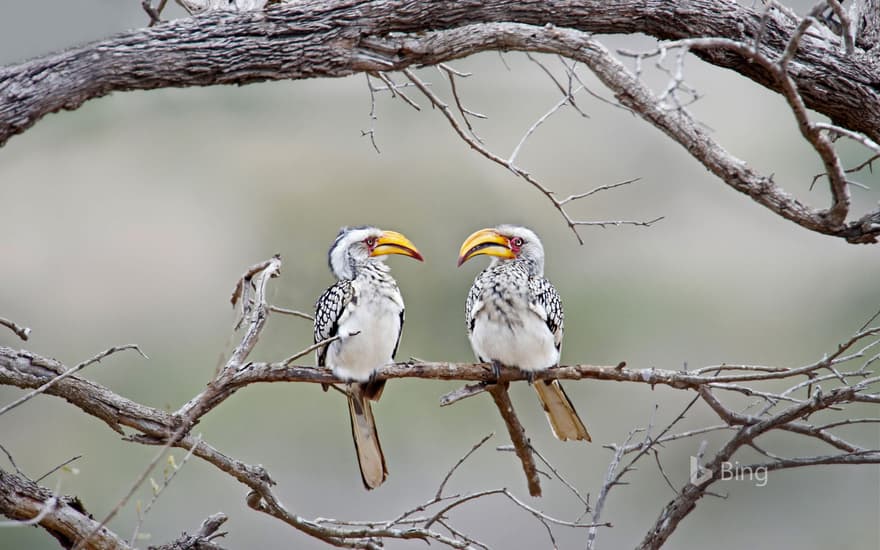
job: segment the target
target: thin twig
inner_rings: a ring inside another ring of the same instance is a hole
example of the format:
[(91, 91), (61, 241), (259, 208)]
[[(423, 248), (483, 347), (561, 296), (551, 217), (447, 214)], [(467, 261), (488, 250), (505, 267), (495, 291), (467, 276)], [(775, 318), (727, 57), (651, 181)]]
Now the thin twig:
[[(377, 89), (372, 85), (370, 73), (366, 72), (364, 73), (370, 96), (370, 104), (371, 106), (369, 114), (370, 124), (370, 130), (366, 131), (361, 131), (362, 136), (369, 136), (373, 147), (377, 154), (382, 154), (379, 149), (375, 140), (375, 123), (377, 119), (376, 110), (376, 93)], [(394, 92), (389, 87), (389, 91)]]
[(142, 0), (141, 5), (144, 10), (148, 15), (150, 19), (147, 27), (151, 27), (162, 22), (161, 14), (165, 7), (168, 0), (159, 0), (159, 5), (155, 8), (152, 4), (152, 0)]
[(569, 202), (589, 197), (599, 192), (612, 189), (631, 184), (642, 180), (640, 178), (635, 178), (612, 184), (602, 185), (584, 193), (576, 194), (571, 195), (559, 201), (563, 205)]
[(589, 513), (590, 509), (589, 498), (589, 493), (585, 499), (573, 484), (567, 481), (549, 461), (536, 449), (530, 445), (532, 451), (547, 467), (565, 487), (569, 489), (584, 506), (585, 510), (584, 514)]
[[(614, 445), (614, 454), (607, 469), (605, 478), (594, 506), (591, 518), (594, 523), (599, 521), (609, 490), (618, 482), (620, 475), (614, 475), (624, 453), (624, 451), (635, 434), (643, 430), (637, 429), (633, 429), (628, 434), (624, 441), (621, 445)], [(586, 548), (589, 550), (593, 549), (598, 533), (598, 529), (594, 528), (589, 529)]]
[(11, 453), (0, 443), (0, 448), (7, 457), (10, 463), (15, 470), (17, 474), (27, 479), (29, 479), (22, 471), (18, 466), (15, 461)]
[(44, 392), (55, 384), (92, 364), (100, 361), (110, 355), (117, 352), (132, 349), (138, 352), (143, 358), (149, 359), (140, 349), (137, 345), (131, 344), (130, 345), (116, 346), (104, 351), (93, 357), (79, 364), (73, 368), (53, 378), (41, 386), (0, 409), (0, 416), (38, 395)]
[[(281, 366), (286, 366), (292, 363), (296, 360), (335, 341), (342, 339), (345, 335), (339, 334), (316, 343), (287, 358), (281, 362)], [(354, 336), (360, 333), (358, 332), (354, 332), (344, 337)]]
[(454, 116), (449, 106), (430, 90), (428, 86), (410, 69), (403, 69), (403, 74), (408, 77), (444, 116), (458, 135), (473, 149), (489, 160), (509, 170), (515, 175), (529, 183), (547, 197), (562, 216), (581, 245), (584, 241), (577, 230), (577, 226), (585, 226), (596, 225), (604, 227), (610, 225), (624, 225), (649, 226), (663, 218), (661, 217), (647, 222), (619, 221), (587, 222), (574, 220), (555, 197), (553, 192), (524, 170), (493, 153), (476, 140), (471, 137)]
[(63, 468), (75, 461), (83, 457), (81, 455), (77, 455), (67, 460), (51, 469), (47, 472), (41, 476), (34, 480), (34, 483), (38, 483), (50, 475)]
[(417, 111), (421, 111), (421, 107), (413, 100), (407, 96), (393, 80), (384, 72), (377, 72), (376, 75), (385, 82), (393, 96), (395, 97), (399, 97), (406, 103)]
[(855, 28), (847, 12), (838, 0), (826, 0), (827, 4), (831, 7), (833, 11), (840, 21), (842, 34), (844, 42), (845, 50), (846, 55), (853, 55), (854, 52)]
[(573, 79), (571, 71), (567, 71), (569, 78), (569, 85), (567, 88), (561, 84), (549, 68), (545, 66), (542, 62), (533, 56), (529, 52), (525, 52), (526, 57), (532, 62), (540, 67), (543, 71), (557, 87), (559, 91), (563, 94), (565, 103), (569, 103), (582, 117), (589, 118), (589, 115), (582, 110), (580, 108), (575, 101), (574, 94), (586, 87), (582, 85), (579, 89), (572, 91), (571, 83)]
[[(506, 163), (513, 165), (521, 149), (526, 142), (536, 129), (567, 103), (569, 103), (569, 97), (565, 97), (559, 101), (544, 114), (535, 121), (524, 134), (508, 158)], [(575, 93), (583, 89), (580, 87), (573, 92)]]
[(437, 66), (446, 72), (452, 95), (461, 116), (471, 136), (480, 143), (483, 143), (482, 139), (477, 135), (470, 122), (469, 115), (479, 119), (487, 119), (487, 116), (470, 110), (464, 107), (457, 90), (455, 81), (455, 77), (466, 77), (471, 76), (471, 73), (462, 73), (452, 68), (445, 64), (441, 64)]
[(462, 464), (476, 451), (485, 443), (494, 436), (494, 431), (485, 436), (477, 443), (464, 455), (457, 462), (447, 473), (441, 483), (435, 495), (435, 499), (439, 500), (442, 496), (443, 491), (447, 483), (457, 469)]
[[(186, 454), (179, 465), (174, 464), (171, 473), (167, 476), (163, 476), (163, 482), (158, 491), (154, 491), (151, 499), (143, 509), (138, 514), (138, 518), (133, 532), (129, 540), (130, 544), (135, 544), (140, 530), (143, 524), (145, 518), (164, 490), (168, 487), (182, 467), (187, 463), (201, 442), (202, 438), (201, 433), (195, 437), (195, 443)], [(170, 459), (174, 455), (168, 455)]]
[(310, 314), (299, 311), (280, 307), (272, 305), (269, 305), (269, 311), (297, 317), (302, 318), (308, 320), (314, 321), (314, 317)]
[(16, 334), (21, 340), (27, 341), (29, 337), (31, 330), (30, 328), (21, 326), (14, 322), (6, 318), (0, 317), (0, 325), (6, 326)]
[[(74, 546), (71, 550), (80, 550), (85, 547), (90, 539), (118, 514), (118, 513), (129, 501), (134, 494), (149, 476), (154, 468), (172, 446), (176, 444), (178, 439), (190, 428), (189, 423), (184, 422), (178, 429), (167, 441), (142, 472), (133, 483), (125, 494), (97, 526)], [(199, 443), (197, 443), (193, 446), (198, 447)]]

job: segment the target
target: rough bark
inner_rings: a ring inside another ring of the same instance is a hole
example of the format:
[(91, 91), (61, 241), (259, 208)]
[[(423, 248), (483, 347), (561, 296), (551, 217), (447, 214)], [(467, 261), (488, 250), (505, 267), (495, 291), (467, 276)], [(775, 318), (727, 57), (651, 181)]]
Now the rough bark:
[[(500, 493), (538, 519), (553, 537), (548, 523), (591, 529), (589, 546), (595, 541), (596, 527), (610, 524), (570, 522), (553, 518), (519, 501), (505, 488), (443, 498), (443, 488), (453, 471), (489, 438), (485, 437), (448, 472), (433, 499), (387, 522), (340, 521), (325, 518), (310, 520), (288, 511), (273, 492), (271, 478), (261, 466), (251, 466), (226, 456), (188, 432), (197, 421), (248, 384), (293, 381), (327, 384), (344, 383), (328, 369), (291, 365), (297, 359), (316, 349), (313, 345), (278, 363), (255, 363), (248, 360), (271, 311), (280, 311), (265, 300), (268, 280), (281, 274), (281, 258), (277, 256), (249, 268), (237, 283), (232, 296), (233, 305), (240, 304), (244, 334), (226, 364), (200, 393), (172, 414), (141, 405), (75, 375), (80, 367), (69, 369), (54, 360), (0, 346), (0, 384), (35, 389), (16, 405), (43, 393), (64, 398), (87, 414), (100, 418), (118, 432), (123, 425), (140, 432), (124, 439), (144, 444), (164, 446), (128, 493), (130, 497), (170, 446), (183, 447), (251, 489), (245, 501), (250, 508), (269, 515), (302, 532), (336, 546), (380, 550), (385, 539), (434, 541), (454, 549), (486, 546), (446, 525), (451, 537), (430, 528), (445, 513), (462, 503)], [(622, 446), (612, 445), (615, 453), (593, 515), (596, 522), (606, 495), (643, 455), (657, 451), (656, 445), (720, 429), (736, 430), (730, 439), (706, 465), (711, 477), (682, 486), (649, 530), (639, 548), (657, 548), (665, 542), (717, 478), (719, 468), (740, 448), (772, 430), (781, 430), (825, 443), (834, 449), (830, 455), (780, 458), (760, 450), (770, 461), (754, 467), (775, 469), (834, 464), (880, 464), (880, 451), (851, 442), (831, 431), (850, 422), (812, 425), (807, 418), (814, 412), (847, 405), (880, 403), (880, 394), (866, 392), (880, 384), (880, 376), (872, 376), (866, 371), (877, 358), (871, 350), (876, 349), (880, 326), (868, 328), (880, 315), (879, 311), (834, 351), (814, 363), (796, 368), (724, 364), (687, 371), (629, 368), (622, 362), (613, 367), (582, 365), (554, 368), (534, 374), (534, 378), (591, 378), (695, 390), (725, 424), (673, 434), (672, 430), (698, 398), (656, 435), (652, 435), (653, 418), (649, 424), (644, 441), (629, 445), (637, 429), (632, 430)], [(390, 365), (376, 372), (378, 379), (409, 377), (492, 382), (496, 385), (472, 384), (440, 398), (443, 406), (488, 390), (498, 404), (532, 489), (537, 489), (537, 473), (532, 453), (589, 508), (588, 502), (533, 448), (515, 416), (506, 392), (507, 382), (526, 378), (522, 370), (506, 368), (496, 370), (485, 364), (412, 363)], [(0, 513), (37, 524), (56, 534), (56, 525), (46, 522), (64, 503), (84, 515), (81, 505), (55, 496), (29, 482), (20, 474), (0, 477)], [(128, 501), (127, 495), (100, 524), (86, 523), (59, 538), (67, 547), (124, 548), (103, 527)], [(213, 541), (223, 516), (211, 516), (195, 536), (183, 536), (161, 550), (191, 547), (218, 550)], [(764, 399), (763, 409), (755, 414), (733, 411), (716, 398), (713, 392), (734, 392)], [(785, 380), (795, 384), (780, 395), (755, 389), (740, 383)], [(444, 507), (432, 517), (415, 521), (409, 517), (443, 501)], [(116, 346), (79, 365), (89, 364), (118, 351), (137, 347)], [(615, 475), (623, 454), (637, 452), (636, 456)], [(842, 384), (824, 393), (818, 386), (836, 381)], [(850, 421), (880, 423), (880, 418), (862, 418)], [(806, 388), (806, 399), (793, 396)], [(841, 369), (842, 365), (865, 361), (859, 365)], [(3, 449), (18, 472), (13, 457)], [(794, 404), (780, 410), (781, 403)]]
[[(753, 43), (763, 26), (760, 51), (772, 59), (784, 50), (798, 22), (777, 9), (764, 13), (735, 3), (714, 0), (674, 1), (525, 1), (513, 3), (500, 1), (418, 2), (380, 0), (347, 1), (312, 0), (266, 7), (265, 11), (234, 13), (216, 11), (122, 34), (109, 39), (0, 69), (0, 144), (31, 127), (41, 116), (63, 109), (76, 109), (85, 101), (116, 91), (223, 84), (243, 84), (267, 80), (346, 76), (355, 72), (378, 69), (359, 48), (366, 37), (382, 37), (390, 33), (418, 33), (492, 22), (514, 22), (537, 26), (552, 25), (595, 33), (643, 33), (662, 39), (717, 37)], [(863, 133), (880, 142), (880, 64), (876, 48), (844, 54), (842, 41), (827, 30), (821, 37), (805, 36), (790, 67), (807, 106), (831, 118), (837, 124)], [(700, 53), (709, 62), (733, 70), (777, 91), (779, 84), (758, 65), (728, 50), (710, 50)], [(447, 48), (445, 56), (400, 52), (398, 68), (417, 63), (437, 63), (495, 46)], [(877, 18), (864, 17), (864, 36), (873, 38)]]
[[(0, 513), (12, 519), (27, 522), (39, 519), (36, 523), (56, 538), (63, 548), (73, 548), (84, 536), (97, 528), (98, 524), (85, 510), (82, 503), (75, 497), (56, 495), (49, 490), (22, 476), (13, 474), (0, 469)], [(91, 538), (84, 548), (91, 550), (126, 550), (131, 548), (127, 543), (112, 532), (105, 528), (101, 528)]]

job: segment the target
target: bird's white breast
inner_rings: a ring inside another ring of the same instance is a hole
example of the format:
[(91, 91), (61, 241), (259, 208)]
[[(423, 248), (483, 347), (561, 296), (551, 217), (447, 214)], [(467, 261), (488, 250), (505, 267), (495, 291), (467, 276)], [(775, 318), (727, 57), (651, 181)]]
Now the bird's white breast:
[(477, 356), (489, 361), (497, 361), (505, 365), (529, 371), (543, 370), (556, 365), (559, 359), (559, 353), (555, 345), (554, 338), (545, 321), (530, 308), (525, 300), (502, 301), (489, 298), (475, 310), (473, 329), (469, 335), (472, 347)]
[(342, 338), (329, 346), (325, 364), (332, 369), (337, 376), (355, 381), (367, 381), (374, 370), (392, 363), (392, 357), (401, 329), (401, 313), (403, 309), (403, 303), (397, 288), (377, 289), (371, 285), (360, 285), (355, 281), (356, 301), (348, 306), (339, 321), (338, 333)]

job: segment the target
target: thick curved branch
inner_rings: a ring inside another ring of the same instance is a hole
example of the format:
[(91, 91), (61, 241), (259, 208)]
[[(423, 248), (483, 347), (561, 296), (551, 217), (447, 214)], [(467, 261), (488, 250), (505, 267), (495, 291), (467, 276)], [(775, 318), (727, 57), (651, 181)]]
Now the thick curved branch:
[[(84, 548), (91, 550), (129, 550), (134, 548), (115, 533), (105, 528), (98, 529), (99, 525), (91, 516), (77, 498), (56, 494), (21, 475), (16, 475), (0, 469), (0, 514), (17, 521), (22, 525), (39, 525), (56, 538), (63, 548), (71, 548), (93, 532)], [(224, 550), (212, 541), (224, 534), (216, 532), (227, 519), (224, 514), (218, 513), (207, 518), (193, 535), (184, 534), (173, 542), (150, 548), (156, 550)], [(14, 528), (13, 524), (4, 521), (3, 527)]]
[[(663, 109), (656, 97), (586, 32), (646, 33), (665, 40), (708, 36), (741, 44), (756, 44), (761, 59), (785, 58), (786, 79), (737, 49), (707, 46), (694, 52), (712, 62), (738, 71), (768, 87), (784, 93), (795, 88), (806, 106), (829, 116), (839, 126), (860, 132), (880, 142), (880, 95), (874, 83), (880, 82), (880, 63), (865, 62), (868, 54), (858, 48), (851, 57), (842, 53), (838, 38), (822, 27), (826, 37), (798, 34), (798, 22), (775, 8), (763, 14), (732, 3), (697, 1), (682, 9), (676, 2), (541, 2), (512, 4), (507, 2), (447, 2), (413, 3), (376, 0), (347, 3), (314, 0), (243, 13), (213, 12), (128, 33), (101, 42), (0, 69), (0, 145), (52, 111), (78, 108), (83, 102), (115, 91), (224, 84), (243, 84), (267, 80), (345, 76), (357, 72), (404, 70), (415, 65), (433, 65), (487, 50), (519, 50), (559, 54), (586, 63), (623, 103), (684, 147), (709, 170), (730, 185), (776, 213), (811, 230), (844, 238), (853, 243), (875, 242), (880, 234), (880, 209), (846, 224), (846, 189), (841, 177), (834, 177), (835, 205), (828, 211), (811, 208), (782, 191), (771, 178), (756, 173), (714, 141), (700, 126), (679, 110)], [(825, 146), (826, 165), (839, 167)]]
[[(62, 109), (75, 109), (85, 101), (114, 91), (223, 84), (240, 84), (268, 80), (342, 76), (376, 67), (365, 66), (357, 51), (362, 39), (396, 33), (420, 33), (486, 23), (511, 22), (540, 26), (548, 24), (593, 33), (643, 33), (661, 39), (716, 37), (751, 43), (760, 35), (761, 52), (773, 59), (784, 51), (798, 24), (782, 10), (770, 10), (765, 14), (735, 3), (697, 0), (684, 4), (669, 0), (604, 2), (600, 1), (546, 1), (542, 2), (464, 1), (411, 2), (384, 0), (365, 0), (342, 3), (325, 0), (309, 0), (268, 7), (265, 11), (237, 13), (212, 12), (118, 35), (113, 38), (0, 70), (0, 144), (31, 126), (41, 116)], [(807, 35), (792, 62), (792, 74), (808, 107), (829, 116), (836, 124), (861, 132), (880, 142), (880, 96), (875, 83), (880, 81), (880, 70), (875, 58), (858, 49), (853, 57), (844, 54), (841, 40), (829, 32), (820, 39)], [(707, 61), (734, 70), (778, 92), (780, 84), (761, 67), (730, 51), (722, 49), (701, 52)], [(434, 64), (475, 52), (464, 45), (453, 57), (437, 56), (401, 59), (402, 66), (426, 62)]]
[[(22, 521), (23, 525), (38, 524), (55, 537), (64, 548), (70, 548), (99, 526), (98, 522), (91, 518), (77, 498), (58, 495), (28, 479), (0, 469), (0, 513), (14, 520)], [(88, 549), (112, 550), (129, 550), (133, 548), (117, 535), (103, 527), (92, 536)]]
[[(120, 434), (125, 426), (138, 432), (125, 438), (143, 444), (183, 447), (251, 489), (246, 504), (314, 537), (338, 547), (380, 548), (382, 539), (414, 539), (437, 542), (455, 548), (482, 545), (447, 526), (438, 517), (437, 522), (452, 532), (452, 538), (428, 528), (434, 521), (430, 518), (423, 527), (414, 527), (411, 514), (426, 508), (420, 507), (386, 524), (310, 520), (289, 512), (272, 492), (273, 481), (262, 467), (249, 465), (227, 456), (189, 433), (199, 420), (238, 390), (253, 383), (282, 382), (341, 383), (329, 369), (289, 364), (291, 360), (269, 363), (246, 362), (273, 308), (266, 301), (267, 282), (280, 273), (281, 259), (277, 256), (248, 270), (237, 285), (232, 303), (241, 303), (244, 335), (224, 368), (215, 375), (206, 389), (174, 413), (143, 406), (76, 375), (58, 361), (0, 346), (0, 384), (28, 389), (43, 388), (45, 394), (61, 397), (90, 415), (99, 418)], [(664, 511), (644, 540), (644, 547), (655, 548), (664, 542), (705, 493), (724, 463), (739, 449), (770, 430), (785, 430), (822, 441), (844, 452), (828, 457), (779, 458), (764, 452), (782, 468), (815, 464), (871, 464), (880, 462), (880, 450), (863, 448), (829, 432), (841, 422), (816, 427), (805, 422), (807, 415), (835, 406), (857, 402), (880, 403), (880, 395), (864, 393), (880, 382), (880, 377), (871, 377), (867, 370), (880, 355), (868, 356), (879, 342), (880, 327), (868, 328), (878, 315), (874, 316), (830, 355), (814, 363), (797, 368), (726, 365), (706, 367), (693, 372), (655, 369), (628, 369), (624, 362), (616, 366), (581, 365), (558, 367), (534, 374), (534, 378), (594, 379), (667, 386), (696, 392), (736, 432), (705, 468), (713, 474), (708, 480), (685, 485)], [(528, 379), (521, 370), (501, 367), (497, 373), (490, 365), (428, 362), (394, 364), (376, 371), (379, 379), (412, 378), (490, 382), (489, 389), (502, 409), (512, 411), (504, 389), (510, 381)], [(711, 392), (741, 390), (740, 382), (791, 379), (795, 383), (782, 393), (755, 392), (769, 403), (761, 413), (751, 417), (727, 409)], [(42, 523), (57, 507), (51, 495), (42, 494), (29, 509), (9, 510), (8, 516)], [(650, 452), (656, 454), (655, 444), (706, 432), (701, 430), (665, 436), (691, 405), (656, 437), (646, 436), (645, 444), (633, 449), (639, 453), (631, 463)], [(823, 394), (817, 385), (813, 394), (782, 410), (774, 410), (784, 397), (824, 380), (838, 380), (842, 385)], [(99, 523), (90, 522), (73, 542), (78, 547), (91, 547), (106, 533)], [(510, 435), (519, 450), (530, 448), (523, 432)], [(535, 471), (530, 451), (522, 458), (527, 474)], [(496, 490), (460, 497), (459, 503), (503, 491)], [(453, 497), (441, 497), (449, 472), (429, 506)], [(863, 366), (854, 370), (838, 370), (843, 363), (859, 360)], [(467, 396), (488, 388), (486, 384), (468, 385)], [(561, 524), (579, 527), (592, 527), (575, 521)], [(628, 442), (619, 448), (620, 456), (629, 450)], [(506, 416), (508, 427), (517, 423)], [(870, 418), (859, 421), (874, 422), (880, 419)], [(116, 548), (111, 540), (106, 547)], [(861, 380), (850, 384), (851, 377)]]
[[(745, 425), (731, 438), (705, 467), (705, 471), (713, 474), (702, 481), (687, 484), (676, 497), (664, 507), (652, 528), (648, 532), (637, 548), (643, 550), (660, 548), (677, 527), (681, 520), (691, 512), (699, 499), (706, 494), (710, 485), (721, 477), (720, 473), (724, 464), (729, 462), (738, 449), (753, 442), (755, 438), (772, 430), (808, 416), (812, 413), (829, 408), (839, 403), (851, 402), (860, 389), (858, 385), (839, 387), (823, 395), (818, 393), (809, 401), (789, 407), (775, 414)], [(850, 458), (842, 458), (848, 455), (839, 455), (823, 460), (819, 457), (810, 457), (795, 465), (796, 459), (787, 459), (773, 469), (779, 469), (788, 467), (834, 463), (880, 463), (880, 452), (873, 450), (864, 450), (857, 453), (849, 453)], [(707, 385), (699, 389), (700, 395), (721, 418), (726, 420), (732, 415), (714, 396)]]

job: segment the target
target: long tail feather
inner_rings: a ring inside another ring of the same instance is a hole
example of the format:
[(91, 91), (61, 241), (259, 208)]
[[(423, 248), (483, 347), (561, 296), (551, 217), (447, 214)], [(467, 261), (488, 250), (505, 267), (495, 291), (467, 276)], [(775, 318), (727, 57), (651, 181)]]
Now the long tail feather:
[(546, 381), (539, 380), (534, 385), (553, 432), (557, 439), (564, 441), (573, 440), (579, 440), (592, 441), (589, 433), (576, 412), (572, 403), (564, 391), (558, 380)]
[(348, 397), (352, 434), (364, 486), (369, 490), (374, 489), (383, 483), (387, 477), (388, 473), (384, 456), (378, 436), (369, 399), (370, 397), (361, 384), (353, 384), (350, 388)]

